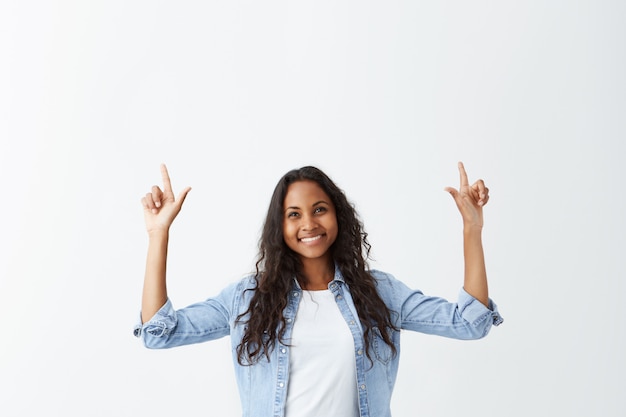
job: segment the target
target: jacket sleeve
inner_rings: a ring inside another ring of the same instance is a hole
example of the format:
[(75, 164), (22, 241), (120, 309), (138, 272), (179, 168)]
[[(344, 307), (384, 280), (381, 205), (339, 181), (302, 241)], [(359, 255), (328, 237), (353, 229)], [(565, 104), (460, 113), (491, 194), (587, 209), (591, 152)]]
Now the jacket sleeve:
[(145, 323), (139, 322), (134, 329), (134, 336), (142, 338), (145, 346), (149, 348), (159, 349), (203, 342), (220, 338), (230, 334), (231, 323), (237, 317), (233, 317), (234, 307), (242, 283), (230, 285), (217, 296), (198, 303), (193, 304), (176, 311), (169, 299), (150, 320)]
[(397, 315), (397, 324), (402, 329), (459, 339), (478, 339), (487, 335), (493, 325), (497, 326), (503, 322), (495, 303), (490, 299), (488, 308), (461, 288), (456, 304), (443, 298), (424, 295), (421, 291), (411, 289), (390, 274), (374, 274), (378, 281), (379, 289), (386, 299), (390, 300), (389, 306)]

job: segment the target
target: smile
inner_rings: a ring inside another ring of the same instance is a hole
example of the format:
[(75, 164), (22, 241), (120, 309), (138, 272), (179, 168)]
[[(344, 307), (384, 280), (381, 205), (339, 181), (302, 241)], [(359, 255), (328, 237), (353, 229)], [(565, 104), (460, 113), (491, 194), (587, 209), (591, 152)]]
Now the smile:
[(301, 238), (300, 241), (306, 243), (315, 242), (313, 241), (319, 240), (322, 236), (323, 235), (318, 235), (314, 237)]

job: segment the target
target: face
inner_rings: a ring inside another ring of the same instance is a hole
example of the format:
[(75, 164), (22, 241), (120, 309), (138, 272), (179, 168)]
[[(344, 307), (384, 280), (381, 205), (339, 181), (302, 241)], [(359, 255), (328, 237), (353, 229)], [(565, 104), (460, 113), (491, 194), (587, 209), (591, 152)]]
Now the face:
[(329, 263), (330, 257), (329, 249), (337, 238), (338, 228), (335, 208), (330, 198), (316, 182), (306, 180), (295, 182), (289, 185), (283, 204), (283, 237), (288, 247), (299, 255), (303, 263), (312, 260), (317, 260)]

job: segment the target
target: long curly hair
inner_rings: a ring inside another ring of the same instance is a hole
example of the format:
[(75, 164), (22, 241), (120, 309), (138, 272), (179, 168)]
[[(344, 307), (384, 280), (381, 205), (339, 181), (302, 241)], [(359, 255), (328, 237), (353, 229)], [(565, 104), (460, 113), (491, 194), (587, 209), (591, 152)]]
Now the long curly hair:
[(307, 166), (297, 169), (291, 170), (280, 179), (273, 192), (259, 243), (259, 253), (256, 265), (256, 286), (247, 310), (237, 317), (237, 321), (246, 325), (241, 343), (237, 346), (238, 362), (243, 365), (257, 363), (263, 355), (269, 360), (269, 355), (277, 342), (288, 345), (284, 339), (286, 324), (283, 312), (288, 302), (288, 294), (294, 285), (294, 277), (300, 277), (302, 266), (299, 256), (286, 245), (283, 236), (283, 206), (289, 185), (297, 181), (310, 180), (316, 182), (330, 198), (335, 208), (339, 234), (330, 249), (333, 261), (340, 270), (353, 298), (357, 313), (364, 329), (364, 342), (367, 356), (371, 361), (370, 350), (370, 339), (379, 328), (379, 335), (396, 355), (396, 350), (391, 337), (391, 331), (398, 330), (391, 319), (392, 313), (378, 294), (375, 280), (369, 272), (367, 262), (371, 246), (367, 240), (367, 234), (353, 206), (347, 199), (343, 191), (324, 173), (316, 167)]

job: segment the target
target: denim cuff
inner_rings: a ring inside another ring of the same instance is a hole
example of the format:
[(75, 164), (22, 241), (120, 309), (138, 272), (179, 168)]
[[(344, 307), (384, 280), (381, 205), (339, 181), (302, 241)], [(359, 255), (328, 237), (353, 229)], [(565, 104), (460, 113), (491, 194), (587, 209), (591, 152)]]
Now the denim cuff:
[(157, 337), (161, 337), (168, 334), (174, 328), (176, 323), (175, 314), (172, 304), (169, 298), (168, 298), (165, 303), (155, 314), (150, 320), (142, 324), (140, 311), (138, 321), (132, 330), (135, 337), (141, 337), (143, 333), (148, 333), (152, 336)]
[(503, 322), (503, 318), (499, 313), (496, 304), (489, 298), (489, 306), (487, 307), (464, 290), (462, 287), (459, 294), (458, 303), (459, 309), (462, 317), (470, 323), (475, 326), (487, 319), (491, 319), (491, 325), (498, 326)]

